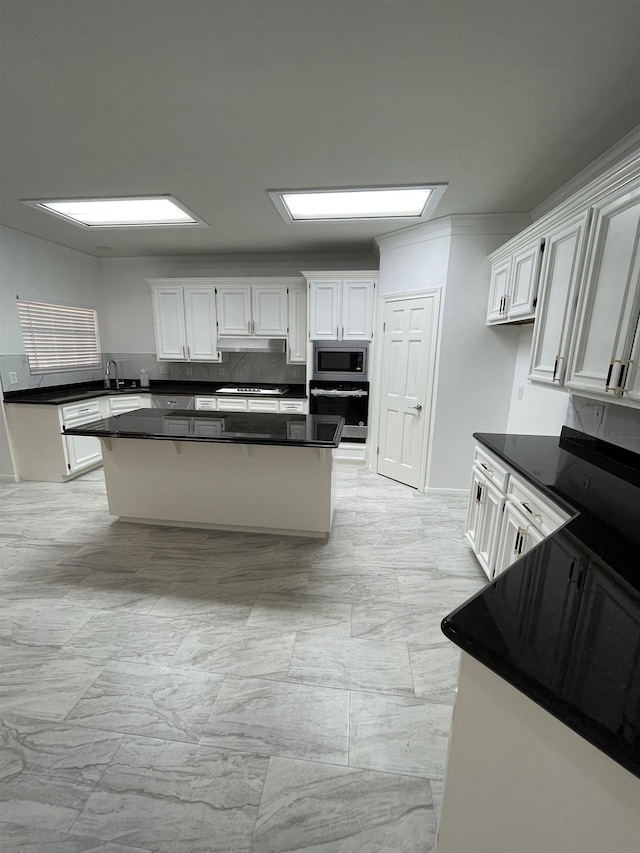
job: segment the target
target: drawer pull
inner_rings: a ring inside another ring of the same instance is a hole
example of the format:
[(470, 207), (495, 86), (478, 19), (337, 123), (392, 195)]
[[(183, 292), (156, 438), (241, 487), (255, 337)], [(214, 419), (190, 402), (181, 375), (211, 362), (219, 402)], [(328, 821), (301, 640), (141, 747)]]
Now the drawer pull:
[(494, 473), (493, 469), (489, 468), (485, 463), (481, 462), (480, 463), (481, 467), (492, 477)]
[(540, 514), (533, 512), (533, 511), (530, 507), (527, 502), (522, 502), (522, 506), (524, 507), (526, 511), (530, 513), (533, 517), (537, 518), (540, 523), (542, 523), (542, 517)]

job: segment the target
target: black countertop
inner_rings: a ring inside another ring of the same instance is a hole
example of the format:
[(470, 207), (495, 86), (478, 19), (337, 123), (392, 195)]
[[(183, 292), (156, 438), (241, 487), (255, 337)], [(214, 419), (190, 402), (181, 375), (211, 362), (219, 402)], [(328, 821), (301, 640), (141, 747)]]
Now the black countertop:
[(338, 448), (344, 424), (344, 418), (335, 416), (246, 413), (223, 413), (211, 411), (160, 409), (139, 409), (134, 411), (94, 421), (79, 427), (64, 429), (65, 434), (113, 438), (184, 441), (289, 446), (317, 448)]
[(564, 427), (560, 437), (475, 433), (477, 440), (573, 515), (572, 519), (443, 620), (442, 630), (448, 638), (638, 777), (640, 777), (640, 455)]
[(215, 382), (151, 381), (149, 387), (141, 387), (137, 381), (133, 385), (133, 380), (125, 380), (125, 385), (119, 389), (105, 389), (103, 382), (83, 383), (24, 391), (9, 391), (4, 393), (4, 403), (12, 403), (49, 405), (59, 405), (97, 397), (147, 393), (160, 395), (171, 394), (193, 396), (215, 396), (268, 397), (264, 394), (253, 394), (249, 392), (223, 394), (219, 389), (226, 387), (244, 387), (250, 384), (268, 388), (287, 387), (286, 393), (274, 395), (279, 399), (296, 398), (307, 398), (305, 385), (301, 384), (255, 382), (251, 383)]

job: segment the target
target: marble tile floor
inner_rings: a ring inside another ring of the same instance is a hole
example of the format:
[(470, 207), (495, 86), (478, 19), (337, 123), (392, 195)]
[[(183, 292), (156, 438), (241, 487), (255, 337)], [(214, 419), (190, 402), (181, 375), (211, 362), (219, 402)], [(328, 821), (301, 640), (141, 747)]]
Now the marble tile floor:
[(337, 466), (335, 526), (328, 541), (123, 524), (109, 516), (101, 469), (64, 484), (0, 483), (2, 526), (0, 533), (0, 849), (5, 853), (210, 853), (293, 853), (423, 853), (434, 850), (458, 660), (457, 650), (439, 631), (442, 617), (481, 588), (485, 578), (463, 539), (466, 496), (421, 493), (356, 467)]

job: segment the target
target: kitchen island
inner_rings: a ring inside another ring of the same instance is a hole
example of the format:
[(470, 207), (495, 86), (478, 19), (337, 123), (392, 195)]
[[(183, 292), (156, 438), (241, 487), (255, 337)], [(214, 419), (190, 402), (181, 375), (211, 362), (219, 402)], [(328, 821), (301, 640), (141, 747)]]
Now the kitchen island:
[(330, 531), (333, 512), (332, 451), (339, 443), (345, 419), (337, 416), (325, 416), (141, 409), (66, 430), (66, 434), (92, 436), (101, 439), (109, 512), (122, 521), (165, 525), (317, 537), (326, 537)]
[(475, 433), (476, 441), (570, 514), (569, 521), (534, 547), (477, 594), (443, 619), (443, 633), (463, 650), (450, 744), (438, 845), (439, 852), (543, 853), (638, 853), (640, 845), (640, 455), (564, 426), (560, 437)]

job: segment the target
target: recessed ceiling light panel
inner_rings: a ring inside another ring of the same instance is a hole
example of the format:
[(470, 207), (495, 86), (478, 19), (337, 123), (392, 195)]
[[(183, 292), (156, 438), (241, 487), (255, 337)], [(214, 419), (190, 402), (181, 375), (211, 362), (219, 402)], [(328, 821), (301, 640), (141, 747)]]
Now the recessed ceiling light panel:
[(273, 190), (268, 193), (286, 222), (336, 220), (402, 219), (424, 220), (429, 219), (446, 188), (446, 184), (432, 184), (398, 187), (380, 187), (339, 189)]
[(193, 214), (172, 196), (161, 196), (104, 198), (24, 200), (26, 204), (86, 228), (171, 227), (189, 225), (207, 225), (204, 221)]

